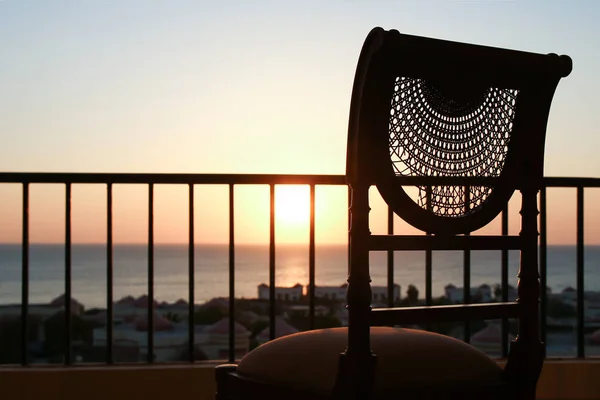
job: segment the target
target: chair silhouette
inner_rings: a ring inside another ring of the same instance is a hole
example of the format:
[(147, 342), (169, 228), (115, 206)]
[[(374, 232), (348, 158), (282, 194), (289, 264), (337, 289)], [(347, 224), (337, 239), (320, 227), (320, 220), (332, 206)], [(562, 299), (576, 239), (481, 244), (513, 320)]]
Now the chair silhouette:
[[(546, 353), (539, 332), (539, 277), (537, 263), (537, 194), (542, 184), (545, 131), (552, 98), (560, 78), (568, 76), (573, 66), (569, 56), (535, 54), (405, 35), (375, 27), (368, 35), (359, 57), (351, 100), (346, 173), (351, 192), (350, 221), (350, 260), (347, 293), (348, 327), (303, 332), (270, 341), (247, 354), (237, 365), (217, 366), (217, 400), (265, 398), (312, 399), (339, 398), (371, 399), (396, 397), (405, 399), (476, 398), (534, 399), (536, 386)], [(505, 249), (521, 251), (517, 302), (372, 309), (368, 254), (372, 251), (397, 250), (500, 250)], [(438, 321), (518, 318), (518, 336), (511, 344), (505, 369), (484, 353), (462, 341), (435, 333), (392, 326)], [(372, 235), (369, 230), (369, 188), (374, 185), (394, 213), (427, 235)], [(518, 236), (472, 236), (468, 235), (491, 222), (505, 207), (516, 190), (521, 191), (521, 230)]]

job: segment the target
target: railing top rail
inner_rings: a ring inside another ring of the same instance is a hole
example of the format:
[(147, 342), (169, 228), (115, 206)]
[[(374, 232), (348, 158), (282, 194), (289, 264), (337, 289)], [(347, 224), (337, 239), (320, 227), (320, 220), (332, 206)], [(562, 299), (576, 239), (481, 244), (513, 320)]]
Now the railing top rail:
[[(53, 183), (104, 184), (108, 183), (121, 184), (260, 184), (302, 184), (325, 185), (346, 185), (346, 179), (345, 175), (291, 174), (222, 174), (168, 173), (81, 173), (59, 172), (0, 172), (0, 183)], [(410, 185), (478, 185), (492, 184), (495, 178), (443, 177), (426, 176), (428, 177), (399, 177), (401, 184)], [(543, 181), (544, 187), (600, 187), (600, 178), (580, 177), (544, 177)]]
[(345, 175), (321, 175), (299, 174), (201, 174), (179, 173), (59, 173), (39, 172), (35, 173), (23, 172), (5, 172), (0, 174), (0, 183), (69, 183), (92, 184), (96, 183), (135, 184), (254, 184), (305, 184), (328, 185), (346, 185)]
[(600, 178), (580, 177), (545, 177), (543, 180), (544, 186), (549, 187), (600, 187)]

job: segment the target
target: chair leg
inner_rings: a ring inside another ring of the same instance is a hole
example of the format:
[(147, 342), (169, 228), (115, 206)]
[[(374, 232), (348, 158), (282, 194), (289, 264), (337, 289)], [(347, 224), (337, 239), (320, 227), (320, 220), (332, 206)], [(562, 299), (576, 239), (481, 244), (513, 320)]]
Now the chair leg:
[(233, 397), (230, 389), (228, 375), (231, 373), (236, 371), (237, 366), (233, 364), (223, 364), (225, 365), (220, 365), (215, 368), (216, 391), (215, 396), (215, 400), (229, 400)]
[(536, 398), (536, 387), (535, 386), (524, 389), (519, 399), (520, 400), (535, 400)]
[(509, 357), (504, 372), (505, 377), (514, 384), (518, 393), (517, 400), (534, 400), (536, 397), (536, 390), (537, 384), (542, 368), (545, 357), (545, 348), (543, 343), (528, 343), (518, 338), (511, 343)]
[[(376, 355), (369, 351), (368, 355), (362, 359), (360, 363), (355, 360), (350, 360), (346, 352), (340, 354), (338, 373), (333, 391), (333, 398), (337, 400), (352, 400), (356, 399), (363, 400), (368, 400), (372, 398), (374, 385), (374, 377), (376, 365)], [(351, 365), (352, 361), (356, 364)], [(358, 379), (362, 380), (359, 383)]]

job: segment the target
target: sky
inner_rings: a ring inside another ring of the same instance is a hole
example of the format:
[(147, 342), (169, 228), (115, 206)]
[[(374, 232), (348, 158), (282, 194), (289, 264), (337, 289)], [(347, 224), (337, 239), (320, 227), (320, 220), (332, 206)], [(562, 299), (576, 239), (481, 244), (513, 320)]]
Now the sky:
[[(599, 141), (597, 128), (600, 58), (600, 1), (471, 0), (221, 1), (110, 1), (0, 0), (0, 172), (138, 172), (344, 174), (349, 99), (357, 59), (366, 34), (376, 25), (404, 33), (544, 53), (569, 54), (574, 61), (573, 73), (559, 84), (551, 110), (547, 134), (545, 175), (600, 177)], [(60, 242), (64, 235), (64, 186), (35, 185), (31, 190), (31, 241)], [(115, 187), (115, 241), (143, 242), (147, 235), (147, 188), (140, 186)], [(74, 241), (101, 242), (105, 236), (105, 187), (92, 185), (73, 188)], [(236, 239), (241, 242), (268, 241), (268, 187), (236, 188)], [(179, 242), (187, 239), (187, 196), (186, 187), (156, 187), (156, 241)], [(203, 187), (197, 189), (197, 241), (219, 242), (227, 240), (227, 187)], [(277, 235), (279, 241), (307, 241), (308, 227), (306, 215), (308, 188), (279, 188), (277, 194)], [(326, 242), (346, 241), (346, 188), (334, 187), (317, 189), (317, 239)], [(557, 189), (549, 193), (549, 242), (570, 244), (575, 238), (575, 190)], [(20, 240), (20, 188), (16, 185), (0, 185), (0, 243)], [(600, 193), (586, 191), (586, 241), (600, 244), (600, 212), (593, 207)], [(385, 228), (383, 203), (374, 196), (374, 233)], [(519, 230), (517, 217), (511, 219), (512, 229)], [(518, 211), (516, 199), (510, 209)]]

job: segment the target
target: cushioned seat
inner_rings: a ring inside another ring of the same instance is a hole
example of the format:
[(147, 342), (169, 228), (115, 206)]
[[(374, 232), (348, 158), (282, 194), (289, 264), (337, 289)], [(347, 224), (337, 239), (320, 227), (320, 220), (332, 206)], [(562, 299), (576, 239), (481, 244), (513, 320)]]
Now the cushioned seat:
[[(479, 385), (491, 385), (501, 383), (501, 368), (483, 352), (457, 339), (434, 333), (410, 329), (401, 329), (386, 327), (371, 327), (371, 348), (377, 356), (375, 379), (375, 394), (400, 389), (407, 389), (426, 386), (432, 389), (472, 383)], [(237, 372), (243, 376), (267, 383), (299, 388), (316, 393), (328, 394), (332, 392), (337, 375), (340, 354), (344, 351), (347, 345), (347, 328), (334, 328), (298, 333), (283, 337), (264, 344), (245, 356), (237, 366)]]

